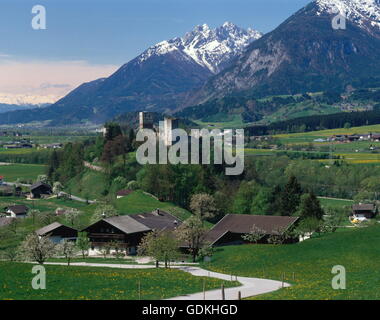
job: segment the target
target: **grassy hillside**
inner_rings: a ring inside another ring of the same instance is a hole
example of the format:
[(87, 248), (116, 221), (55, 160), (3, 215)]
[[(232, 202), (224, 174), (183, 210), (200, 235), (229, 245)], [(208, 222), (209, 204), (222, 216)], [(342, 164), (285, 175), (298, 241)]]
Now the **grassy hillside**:
[[(249, 245), (224, 247), (218, 249), (211, 263), (204, 266), (212, 270), (244, 276), (248, 276), (281, 280), (282, 274), (285, 273), (285, 280), (293, 285), (292, 287), (283, 289), (273, 293), (257, 297), (259, 299), (380, 299), (378, 292), (380, 285), (380, 249), (379, 245), (380, 237), (380, 225), (364, 228), (345, 228), (338, 232), (311, 239), (297, 244), (289, 245)], [(331, 286), (333, 275), (331, 271), (334, 265), (341, 265), (346, 268), (347, 276), (347, 290), (334, 290)]]
[(88, 198), (93, 200), (95, 199), (100, 200), (98, 199), (104, 198), (104, 194), (106, 186), (105, 183), (105, 178), (103, 173), (88, 169), (86, 169), (82, 174), (70, 180), (66, 186), (65, 191), (84, 198)]
[(58, 266), (45, 265), (47, 276), (46, 290), (34, 290), (31, 286), (32, 275), (31, 270), (33, 265), (20, 263), (0, 262), (0, 274), (2, 274), (2, 280), (0, 288), (0, 300), (14, 299), (19, 300), (114, 300), (138, 300), (138, 280), (141, 285), (141, 299), (147, 300), (162, 299), (202, 291), (204, 279), (208, 290), (219, 288), (223, 282), (226, 287), (236, 286), (238, 283), (202, 277), (196, 277), (181, 271), (168, 269), (126, 270), (107, 268), (90, 267)]
[(169, 202), (162, 202), (158, 200), (154, 197), (139, 190), (123, 198), (116, 200), (116, 207), (121, 214), (132, 214), (137, 213), (150, 212), (158, 208), (173, 214), (183, 221), (190, 216), (190, 212), (184, 209), (180, 208)]

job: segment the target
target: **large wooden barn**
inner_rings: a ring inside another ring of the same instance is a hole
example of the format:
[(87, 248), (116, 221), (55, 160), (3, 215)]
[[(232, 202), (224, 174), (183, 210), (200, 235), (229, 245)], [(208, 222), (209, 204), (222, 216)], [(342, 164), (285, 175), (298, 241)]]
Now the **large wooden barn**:
[[(266, 243), (268, 238), (272, 235), (277, 235), (286, 232), (296, 224), (299, 218), (298, 217), (276, 216), (250, 215), (242, 214), (227, 214), (206, 234), (205, 239), (210, 245), (214, 246), (233, 245), (246, 243), (241, 236), (249, 233), (254, 226), (265, 233), (260, 242), (262, 243)], [(297, 241), (297, 239), (288, 239), (292, 242)]]
[(82, 231), (87, 232), (91, 242), (91, 254), (95, 254), (103, 246), (108, 242), (115, 241), (117, 242), (126, 249), (128, 254), (132, 255), (136, 254), (138, 245), (139, 245), (143, 237), (149, 232), (156, 230), (161, 231), (165, 230), (170, 231), (174, 230), (181, 222), (175, 217), (169, 213), (168, 213), (158, 209), (152, 212), (130, 215), (112, 217), (103, 219), (91, 225), (83, 230)]

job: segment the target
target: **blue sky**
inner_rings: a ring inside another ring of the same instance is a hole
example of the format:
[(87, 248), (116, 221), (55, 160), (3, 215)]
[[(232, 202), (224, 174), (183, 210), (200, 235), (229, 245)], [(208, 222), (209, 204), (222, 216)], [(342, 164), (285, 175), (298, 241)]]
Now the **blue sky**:
[[(66, 79), (46, 79), (44, 86), (50, 83), (54, 85), (72, 87), (83, 81), (89, 81), (90, 77), (106, 76), (117, 67), (130, 60), (155, 43), (184, 34), (196, 25), (206, 23), (213, 27), (219, 26), (227, 20), (245, 28), (251, 27), (262, 32), (271, 31), (293, 13), (307, 4), (310, 0), (116, 0), (0, 0), (0, 76), (5, 73), (1, 68), (5, 63), (11, 64), (21, 69), (23, 65), (33, 63), (40, 68), (45, 64), (49, 69), (41, 73), (41, 77), (54, 72), (54, 63), (59, 63), (65, 70), (65, 63), (79, 65), (85, 69), (78, 71), (76, 82)], [(32, 7), (38, 4), (45, 5), (47, 12), (47, 30), (36, 31), (31, 28)], [(6, 89), (0, 78), (0, 93), (11, 90), (9, 83)], [(19, 69), (15, 80), (26, 76)], [(81, 77), (81, 72), (89, 77)], [(42, 81), (34, 78), (30, 81)], [(22, 89), (29, 85), (24, 83)], [(13, 70), (8, 68), (6, 72)]]

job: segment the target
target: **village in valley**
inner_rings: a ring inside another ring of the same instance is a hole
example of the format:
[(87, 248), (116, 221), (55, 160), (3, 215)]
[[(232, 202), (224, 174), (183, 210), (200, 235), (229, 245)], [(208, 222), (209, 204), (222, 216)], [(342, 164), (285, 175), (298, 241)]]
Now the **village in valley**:
[[(314, 176), (314, 187), (310, 188), (310, 181), (303, 178), (302, 170), (341, 170), (347, 166), (364, 166), (359, 164), (351, 164), (347, 158), (298, 159), (292, 160), (290, 154), (280, 154), (281, 150), (292, 150), (293, 143), (275, 149), (279, 154), (259, 154), (265, 149), (246, 147), (248, 170), (275, 163), (288, 166), (300, 166), (299, 170), (284, 176), (283, 183), (270, 190), (261, 179), (257, 169), (248, 174), (255, 178), (246, 177), (238, 183), (227, 177), (206, 187), (211, 181), (203, 180), (206, 173), (195, 166), (175, 169), (176, 165), (168, 165), (174, 170), (185, 170), (197, 179), (188, 181), (176, 191), (170, 183), (169, 173), (175, 179), (175, 171), (169, 172), (159, 165), (138, 165), (134, 157), (137, 144), (133, 128), (125, 128), (116, 123), (107, 123), (103, 128), (85, 138), (80, 136), (69, 142), (57, 142), (45, 144), (54, 147), (40, 147), (44, 144), (33, 145), (26, 154), (48, 154), (45, 164), (19, 162), (20, 153), (3, 146), (0, 157), (14, 157), (15, 161), (0, 163), (0, 247), (3, 266), (16, 263), (22, 270), (24, 261), (34, 261), (52, 269), (67, 265), (73, 270), (82, 269), (84, 280), (86, 270), (118, 265), (120, 276), (125, 272), (148, 269), (184, 272), (195, 283), (187, 290), (179, 289), (180, 283), (173, 278), (171, 287), (164, 289), (160, 296), (147, 294), (146, 299), (159, 298), (198, 299), (203, 295), (209, 299), (233, 299), (257, 296), (260, 290), (238, 278), (242, 275), (274, 280), (271, 292), (282, 288), (284, 298), (298, 288), (301, 295), (303, 283), (313, 276), (298, 266), (273, 265), (270, 261), (259, 259), (260, 254), (272, 253), (280, 257), (292, 251), (306, 252), (300, 266), (312, 264), (308, 257), (322, 250), (333, 250), (334, 244), (349, 237), (370, 237), (372, 231), (376, 237), (379, 201), (374, 189), (356, 191), (345, 184), (337, 189), (321, 187)], [(166, 148), (176, 144), (170, 132), (181, 125), (179, 120), (171, 118), (164, 119), (162, 133), (149, 112), (139, 112), (137, 129), (151, 129), (158, 133), (156, 139), (164, 139)], [(335, 134), (325, 139), (315, 137), (316, 132), (312, 137), (315, 144), (377, 143), (375, 134)], [(296, 139), (296, 145), (300, 144), (300, 134), (286, 135), (272, 135), (256, 141), (275, 141)], [(229, 196), (219, 185), (237, 186), (228, 206), (226, 202)], [(195, 275), (204, 275), (211, 284), (205, 288), (196, 284)], [(149, 286), (150, 280), (137, 275), (128, 280)], [(143, 293), (124, 290), (119, 298), (128, 299)], [(328, 264), (322, 268), (327, 280), (331, 271)], [(262, 289), (263, 298), (271, 297), (267, 289)], [(335, 291), (322, 293), (315, 288), (320, 296), (331, 294)], [(233, 264), (228, 255), (239, 257)], [(218, 271), (218, 275), (210, 278), (208, 273)], [(324, 245), (312, 249), (315, 241)], [(32, 137), (37, 141), (48, 137)], [(304, 141), (311, 141), (305, 133)], [(15, 297), (24, 297), (20, 291)], [(252, 139), (247, 137), (247, 147)], [(130, 180), (124, 178), (123, 174), (130, 176)], [(103, 188), (110, 190), (106, 195)], [(125, 147), (119, 147), (122, 140)]]
[[(354, 305), (355, 300), (380, 301), (380, 0), (218, 1), (117, 1), (66, 1), (4, 0), (0, 3), (2, 39), (0, 54), (0, 303), (10, 306), (12, 316), (16, 307), (7, 300), (33, 301), (34, 313), (45, 309), (47, 301), (59, 301), (58, 309), (64, 301), (94, 301), (84, 312), (114, 311), (112, 301), (134, 318), (194, 318), (200, 316), (242, 317), (244, 310), (256, 315), (258, 306), (268, 313), (268, 301), (347, 300), (351, 304), (341, 310), (366, 312), (368, 308)], [(282, 305), (272, 309), (283, 316), (287, 310)], [(44, 301), (39, 310), (36, 301)]]

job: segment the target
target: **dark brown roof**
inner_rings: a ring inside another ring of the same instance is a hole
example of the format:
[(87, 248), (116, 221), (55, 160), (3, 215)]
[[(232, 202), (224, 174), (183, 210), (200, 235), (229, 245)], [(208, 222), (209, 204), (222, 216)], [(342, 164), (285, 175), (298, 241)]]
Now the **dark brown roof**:
[(122, 189), (124, 190), (120, 190), (115, 194), (118, 196), (126, 196), (132, 193), (133, 191), (134, 190), (126, 189)]
[(374, 211), (375, 209), (375, 205), (373, 204), (354, 204), (356, 205), (352, 205), (354, 206), (352, 207), (354, 211)]
[(116, 216), (104, 219), (102, 220), (104, 221), (120, 230), (121, 231), (127, 234), (131, 234), (133, 233), (150, 231), (150, 228), (140, 223), (134, 219), (129, 216), (125, 215), (127, 216)]
[(284, 231), (292, 225), (299, 219), (298, 217), (276, 216), (251, 215), (237, 214), (228, 214), (217, 223), (206, 235), (205, 240), (212, 244), (222, 237), (226, 232), (235, 233), (239, 233), (244, 234), (249, 233), (254, 225), (258, 228), (264, 230), (268, 234), (275, 234), (282, 230)]
[(26, 214), (28, 210), (28, 209), (29, 208), (24, 205), (13, 205), (15, 206), (10, 206), (6, 209), (12, 212), (17, 215), (18, 214)]
[(50, 185), (46, 183), (40, 182), (36, 182), (38, 183), (33, 184), (30, 189), (32, 190), (30, 191), (32, 191), (38, 188), (43, 187), (50, 190), (52, 189)]
[(71, 229), (72, 231), (76, 231), (76, 230), (70, 227), (69, 227), (57, 222), (53, 222), (53, 223), (41, 228), (37, 230), (36, 231), (37, 234), (41, 236), (46, 235), (50, 233), (59, 228), (63, 227), (67, 229)]
[(151, 212), (131, 215), (130, 217), (142, 224), (143, 224), (153, 230), (173, 230), (182, 223), (178, 218), (174, 216), (167, 212), (158, 209)]

